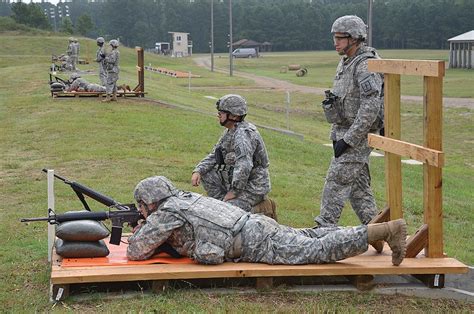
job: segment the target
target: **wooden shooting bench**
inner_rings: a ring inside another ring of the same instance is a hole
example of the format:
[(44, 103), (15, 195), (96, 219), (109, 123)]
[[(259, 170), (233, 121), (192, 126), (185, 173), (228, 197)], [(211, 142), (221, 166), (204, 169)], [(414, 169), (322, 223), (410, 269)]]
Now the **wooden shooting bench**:
[[(136, 47), (135, 49), (137, 52), (137, 62), (136, 71), (137, 69), (138, 82), (137, 86), (130, 91), (118, 92), (117, 95), (119, 97), (144, 97), (146, 93), (145, 94), (144, 73), (144, 51), (142, 47)], [(107, 93), (103, 92), (94, 92), (76, 91), (74, 92), (60, 91), (58, 92), (51, 92), (51, 96), (54, 98), (75, 97), (105, 97)]]
[[(70, 286), (76, 284), (105, 282), (111, 284), (120, 282), (147, 281), (152, 282), (152, 291), (162, 291), (170, 281), (201, 279), (210, 281), (219, 278), (231, 279), (236, 278), (251, 278), (256, 288), (270, 288), (274, 283), (297, 278), (341, 276), (362, 290), (373, 287), (374, 275), (412, 275), (431, 288), (444, 288), (444, 274), (468, 272), (468, 267), (455, 259), (447, 257), (443, 252), (442, 205), (442, 182), (441, 169), (444, 164), (444, 154), (442, 150), (442, 82), (445, 68), (443, 61), (376, 60), (369, 60), (369, 71), (382, 72), (385, 76), (385, 137), (371, 134), (369, 140), (370, 145), (385, 151), (387, 208), (372, 221), (379, 222), (401, 218), (403, 214), (402, 207), (401, 160), (400, 156), (408, 156), (424, 163), (424, 223), (413, 236), (408, 239), (407, 257), (400, 266), (392, 266), (390, 249), (386, 245), (382, 254), (377, 254), (371, 247), (366, 253), (331, 264), (289, 266), (291, 265), (270, 265), (254, 263), (225, 263), (221, 265), (175, 264), (164, 264), (93, 266), (65, 267), (61, 258), (53, 254), (51, 276), (51, 300), (60, 299), (68, 295)], [(422, 75), (424, 79), (424, 145), (420, 146), (400, 141), (400, 75)], [(53, 181), (53, 176), (48, 170), (48, 192)], [(49, 208), (54, 208), (54, 203), (49, 203)], [(53, 252), (51, 241), (49, 252)], [(49, 237), (54, 237), (54, 231)]]

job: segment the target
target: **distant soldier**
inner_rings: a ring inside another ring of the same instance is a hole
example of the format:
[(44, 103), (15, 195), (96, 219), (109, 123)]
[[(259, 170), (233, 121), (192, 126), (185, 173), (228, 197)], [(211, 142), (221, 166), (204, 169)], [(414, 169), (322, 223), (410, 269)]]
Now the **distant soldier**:
[(73, 57), (74, 43), (74, 39), (73, 37), (69, 37), (68, 41), (69, 41), (66, 53), (67, 55), (66, 64), (65, 68), (68, 70), (73, 70), (75, 69), (75, 65), (73, 63)]
[(69, 83), (71, 84), (66, 88), (67, 93), (68, 92), (84, 91), (87, 92), (102, 92), (102, 93), (106, 92), (106, 88), (103, 86), (96, 84), (90, 83), (84, 79), (77, 73), (73, 73), (70, 77)]
[(119, 62), (120, 54), (118, 50), (119, 44), (118, 40), (113, 39), (109, 43), (112, 49), (108, 54), (103, 53), (101, 56), (104, 58), (104, 63), (106, 68), (107, 74), (107, 80), (106, 89), (107, 95), (103, 102), (117, 101), (117, 83), (119, 76)]
[(73, 70), (77, 70), (77, 66), (80, 50), (80, 45), (77, 39), (73, 37), (73, 41), (71, 46), (72, 50), (71, 59), (72, 68)]
[(96, 41), (99, 48), (97, 49), (96, 58), (96, 62), (98, 62), (99, 66), (99, 76), (102, 87), (107, 85), (107, 72), (105, 62), (105, 50), (103, 46), (105, 42), (104, 38), (102, 37), (98, 37)]
[[(325, 227), (336, 226), (345, 203), (348, 199), (362, 224), (368, 224), (377, 214), (377, 206), (370, 186), (371, 180), (369, 170), (369, 156), (372, 150), (368, 145), (368, 133), (379, 133), (383, 127), (383, 78), (380, 74), (368, 72), (368, 59), (380, 58), (378, 54), (374, 48), (366, 46), (367, 28), (362, 19), (353, 15), (347, 15), (336, 19), (332, 26), (332, 31), (335, 49), (342, 57), (337, 68), (332, 93), (327, 92), (327, 97), (322, 104), (327, 119), (332, 125), (330, 137), (333, 143), (334, 154), (326, 178), (321, 203), (320, 215), (314, 219), (319, 226)], [(384, 246), (378, 245), (376, 249), (380, 252)]]
[[(216, 105), (220, 125), (227, 128), (209, 155), (199, 162), (192, 173), (192, 186), (198, 186), (202, 180), (205, 189), (210, 197), (215, 198), (239, 207), (246, 211), (259, 212), (266, 214), (272, 218), (276, 218), (275, 213), (274, 202), (265, 197), (271, 190), (269, 171), (269, 161), (267, 151), (263, 139), (255, 126), (243, 120), (247, 114), (247, 104), (244, 98), (239, 95), (229, 94), (220, 98)], [(261, 210), (252, 208), (263, 201)]]

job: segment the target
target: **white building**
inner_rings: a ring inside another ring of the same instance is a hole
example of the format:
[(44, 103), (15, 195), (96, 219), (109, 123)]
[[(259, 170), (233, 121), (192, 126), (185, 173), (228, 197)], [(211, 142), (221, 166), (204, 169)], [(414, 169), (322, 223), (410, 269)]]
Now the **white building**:
[(172, 36), (172, 40), (171, 55), (173, 57), (184, 57), (192, 55), (192, 41), (188, 40), (188, 37), (189, 33), (179, 32), (167, 32)]
[(474, 57), (474, 30), (472, 30), (467, 32), (449, 39), (447, 40), (450, 44), (449, 68), (462, 68), (473, 69)]

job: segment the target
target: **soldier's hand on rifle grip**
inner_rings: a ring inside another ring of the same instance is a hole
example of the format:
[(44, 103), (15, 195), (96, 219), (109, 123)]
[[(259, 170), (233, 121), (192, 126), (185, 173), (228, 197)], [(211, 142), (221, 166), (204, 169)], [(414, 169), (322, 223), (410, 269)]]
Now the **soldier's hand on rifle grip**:
[(192, 175), (191, 182), (192, 180), (192, 185), (194, 186), (198, 186), (200, 185), (201, 177), (200, 173), (196, 172), (195, 171)]
[(335, 158), (337, 158), (341, 156), (350, 146), (350, 145), (346, 143), (343, 139), (338, 140), (334, 146), (334, 154)]

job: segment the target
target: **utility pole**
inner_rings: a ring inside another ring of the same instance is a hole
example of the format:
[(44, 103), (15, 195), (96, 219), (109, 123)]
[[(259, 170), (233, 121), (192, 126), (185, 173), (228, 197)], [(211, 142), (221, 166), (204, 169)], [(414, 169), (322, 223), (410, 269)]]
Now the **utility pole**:
[(229, 66), (229, 75), (232, 76), (233, 76), (233, 58), (232, 54), (233, 50), (233, 36), (232, 31), (233, 33), (232, 26), (232, 0), (229, 0), (229, 61), (230, 59)]
[(372, 22), (372, 16), (373, 0), (368, 0), (368, 15), (367, 13), (368, 19), (367, 23), (368, 27), (367, 42), (368, 46), (372, 47), (372, 29), (373, 31)]
[(211, 51), (211, 72), (215, 71), (214, 70), (214, 0), (211, 0), (211, 41), (210, 45)]

